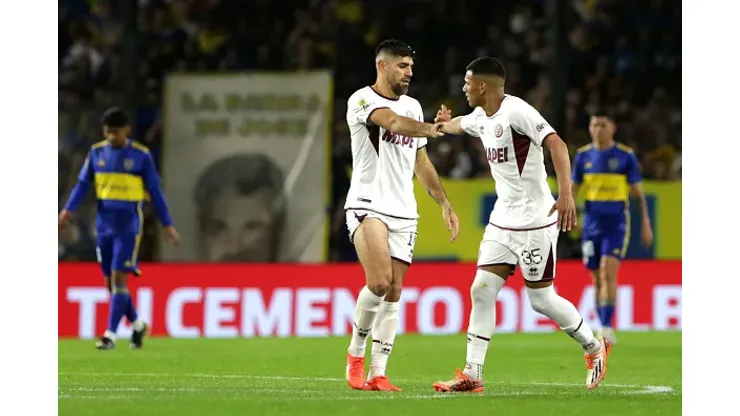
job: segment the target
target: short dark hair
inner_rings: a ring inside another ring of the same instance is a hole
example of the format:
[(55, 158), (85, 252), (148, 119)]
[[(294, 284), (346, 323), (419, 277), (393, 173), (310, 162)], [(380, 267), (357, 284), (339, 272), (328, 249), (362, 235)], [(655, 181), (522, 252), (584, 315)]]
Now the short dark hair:
[(504, 79), (506, 78), (506, 72), (503, 63), (499, 59), (491, 57), (481, 57), (474, 60), (467, 65), (466, 70), (471, 71), (473, 75), (481, 75), (498, 76)]
[(375, 52), (375, 56), (378, 56), (382, 51), (396, 57), (409, 57), (414, 58), (416, 57), (416, 53), (413, 48), (405, 42), (395, 39), (388, 39), (383, 41), (376, 47)]
[(605, 109), (597, 109), (591, 112), (591, 117), (601, 117), (606, 118), (612, 122), (615, 122), (615, 118), (611, 112)]
[(124, 127), (130, 124), (130, 119), (128, 115), (124, 110), (119, 107), (113, 107), (106, 110), (101, 118), (101, 124), (113, 128), (119, 128)]

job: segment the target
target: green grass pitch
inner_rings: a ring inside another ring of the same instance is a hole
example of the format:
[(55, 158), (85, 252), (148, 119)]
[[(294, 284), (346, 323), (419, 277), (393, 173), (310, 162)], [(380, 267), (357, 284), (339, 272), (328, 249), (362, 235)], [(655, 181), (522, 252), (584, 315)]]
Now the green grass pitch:
[(306, 338), (195, 339), (191, 340), (158, 338), (148, 339), (143, 351), (130, 351), (127, 342), (122, 342), (113, 351), (96, 351), (91, 341), (59, 340), (59, 415), (134, 415), (222, 416), (233, 415), (377, 415), (381, 414), (448, 415), (456, 413), (528, 416), (557, 415), (681, 415), (681, 332), (662, 333), (621, 333), (610, 358), (607, 377), (596, 391), (585, 390), (585, 364), (578, 346), (563, 333), (494, 335), (488, 351), (485, 373), (486, 391), (480, 395), (436, 393), (432, 387), (432, 382), (450, 379), (455, 369), (465, 364), (466, 335), (446, 336), (400, 335), (397, 339), (389, 362), (388, 379), (405, 390), (399, 393), (351, 391), (344, 380), (345, 353), (349, 338)]

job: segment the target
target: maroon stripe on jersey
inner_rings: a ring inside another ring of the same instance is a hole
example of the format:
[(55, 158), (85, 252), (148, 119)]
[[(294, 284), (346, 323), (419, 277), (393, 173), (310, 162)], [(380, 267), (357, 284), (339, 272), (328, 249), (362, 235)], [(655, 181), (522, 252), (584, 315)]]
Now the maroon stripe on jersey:
[(370, 89), (377, 95), (385, 99), (393, 101), (397, 101), (401, 98), (399, 97), (394, 98), (386, 96), (377, 91), (373, 86), (370, 86)]
[(391, 259), (401, 263), (407, 266), (411, 266), (411, 263), (405, 260), (398, 258), (399, 257), (390, 256)]
[(367, 127), (369, 132), (369, 139), (373, 147), (376, 152), (376, 154), (379, 154), (380, 131), (380, 126), (378, 126), (372, 125)]
[(345, 209), (345, 212), (358, 210), (356, 211), (366, 211), (371, 212), (389, 217), (391, 218), (405, 220), (417, 220), (417, 218), (398, 217), (398, 216), (391, 215), (375, 210), (366, 208), (354, 207), (350, 207)]
[(541, 281), (550, 281), (554, 280), (554, 258), (553, 254), (552, 245), (551, 245), (549, 250), (548, 257)]
[(528, 156), (531, 141), (529, 137), (525, 135), (515, 131), (512, 127), (510, 127), (516, 160), (519, 173), (521, 177), (521, 175)]
[(513, 231), (517, 232), (522, 231), (531, 231), (543, 229), (551, 226), (557, 223), (557, 221), (556, 221), (549, 224), (538, 227), (532, 228), (518, 229), (520, 228), (509, 228), (500, 226), (491, 222), (489, 222), (489, 224), (497, 228), (508, 231)]

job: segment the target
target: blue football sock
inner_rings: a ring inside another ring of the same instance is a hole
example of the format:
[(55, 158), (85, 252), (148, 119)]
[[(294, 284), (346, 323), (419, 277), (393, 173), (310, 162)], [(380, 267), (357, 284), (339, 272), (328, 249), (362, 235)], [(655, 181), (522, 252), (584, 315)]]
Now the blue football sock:
[(608, 328), (612, 328), (612, 322), (615, 309), (615, 305), (613, 304), (608, 304), (603, 306), (604, 310), (604, 316), (602, 319), (602, 326)]
[(127, 305), (125, 315), (127, 319), (131, 325), (138, 319), (138, 315), (133, 303), (132, 296), (131, 298), (130, 293), (127, 297)]
[(606, 326), (605, 325), (606, 319), (605, 321), (606, 315), (606, 305), (599, 303), (597, 305), (597, 314), (599, 318), (602, 327)]
[(117, 329), (121, 319), (126, 312), (130, 301), (130, 294), (127, 292), (116, 292), (121, 289), (114, 288), (114, 290), (109, 307), (109, 313), (108, 330), (114, 334), (117, 332)]

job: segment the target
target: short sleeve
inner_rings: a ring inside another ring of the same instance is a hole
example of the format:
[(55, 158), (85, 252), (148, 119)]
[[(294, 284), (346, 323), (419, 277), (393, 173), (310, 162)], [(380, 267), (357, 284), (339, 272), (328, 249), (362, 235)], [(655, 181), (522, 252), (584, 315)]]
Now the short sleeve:
[(368, 94), (361, 90), (350, 96), (347, 105), (347, 120), (348, 124), (360, 124), (367, 125), (369, 124), (368, 119), (372, 112), (381, 108), (388, 108), (388, 105), (379, 97), (373, 94)]
[[(417, 149), (420, 149), (428, 145), (428, 139), (425, 137), (419, 137), (415, 139), (417, 144)], [(418, 103), (418, 110), (417, 121), (422, 122), (424, 122), (424, 118), (423, 109), (420, 103)]]
[(462, 117), (460, 124), (462, 129), (469, 135), (475, 137), (480, 137), (477, 120), (479, 115), (479, 108), (477, 108), (469, 114)]
[(627, 172), (627, 179), (629, 184), (631, 185), (642, 181), (642, 176), (638, 160), (634, 152), (628, 153)]
[(528, 137), (537, 145), (541, 146), (545, 138), (550, 135), (556, 133), (555, 131), (538, 111), (529, 104), (522, 100), (518, 100), (517, 104), (513, 106), (510, 115), (510, 122), (512, 127), (515, 131)]

